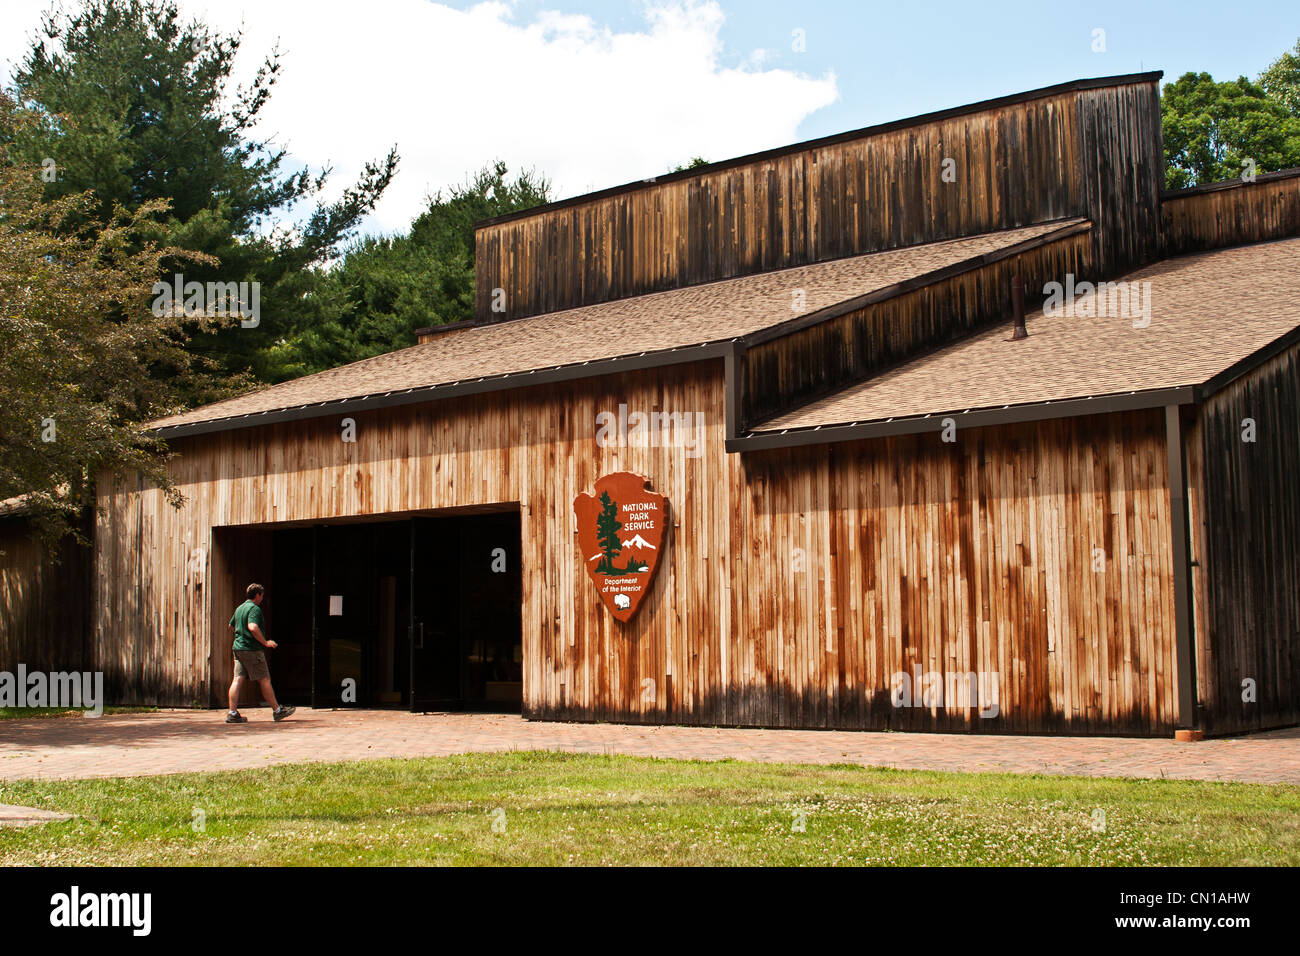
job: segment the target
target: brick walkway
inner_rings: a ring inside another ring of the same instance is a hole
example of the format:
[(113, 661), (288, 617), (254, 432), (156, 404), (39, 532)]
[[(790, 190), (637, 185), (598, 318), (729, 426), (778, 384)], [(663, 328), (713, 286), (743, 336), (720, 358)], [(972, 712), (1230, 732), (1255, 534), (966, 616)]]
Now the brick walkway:
[(1300, 728), (1196, 743), (1176, 743), (1169, 739), (1071, 738), (695, 728), (529, 722), (515, 716), (461, 714), (417, 715), (388, 711), (314, 711), (302, 709), (290, 720), (274, 725), (266, 709), (248, 711), (250, 723), (227, 727), (223, 711), (176, 711), (83, 718), (0, 721), (0, 779), (128, 776), (259, 767), (283, 763), (538, 749), (663, 757), (816, 763), (852, 763), (893, 768), (1034, 773), (1300, 783)]

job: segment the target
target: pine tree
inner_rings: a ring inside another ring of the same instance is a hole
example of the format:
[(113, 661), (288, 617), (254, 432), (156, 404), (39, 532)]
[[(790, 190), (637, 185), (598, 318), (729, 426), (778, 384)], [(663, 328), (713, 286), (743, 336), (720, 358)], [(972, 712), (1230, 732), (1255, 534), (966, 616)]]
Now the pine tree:
[(206, 259), (181, 261), (170, 255), (160, 260), (159, 280), (183, 271), (187, 281), (259, 282), (261, 316), (256, 328), (229, 322), (191, 337), (188, 353), (215, 361), (222, 373), (186, 397), (201, 404), (249, 382), (233, 378), (249, 371), (263, 381), (279, 381), (302, 371), (276, 349), (278, 342), (316, 324), (319, 308), (312, 296), (320, 271), (340, 254), (389, 185), (399, 161), (395, 149), (365, 165), (356, 180), (331, 202), (324, 197), (330, 169), (290, 168), (289, 152), (258, 124), (282, 68), (280, 51), (272, 50), (246, 86), (233, 87), (234, 64), (243, 44), (241, 33), (224, 34), (182, 16), (177, 0), (87, 0), (48, 11), (12, 77), (12, 95), (39, 120), (4, 134), (12, 161), (38, 166), (48, 162), (54, 174), (43, 180), (46, 201), (89, 193), (95, 201), (79, 210), (84, 220), (109, 229), (118, 206), (132, 213), (153, 201), (167, 202), (163, 245), (205, 254)]
[(604, 556), (597, 568), (598, 572), (609, 574), (616, 573), (614, 559), (622, 549), (617, 533), (622, 529), (623, 525), (617, 518), (617, 505), (609, 496), (608, 492), (602, 492), (600, 499), (602, 510), (597, 520), (597, 542), (600, 546)]

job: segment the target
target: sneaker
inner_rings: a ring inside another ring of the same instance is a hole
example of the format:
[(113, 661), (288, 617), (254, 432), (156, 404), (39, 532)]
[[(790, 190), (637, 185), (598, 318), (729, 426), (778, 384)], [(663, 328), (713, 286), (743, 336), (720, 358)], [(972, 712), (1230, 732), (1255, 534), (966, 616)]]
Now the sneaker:
[(236, 712), (228, 712), (225, 719), (225, 722), (231, 724), (242, 723), (247, 722), (247, 718)]
[(277, 710), (273, 711), (273, 719), (277, 722), (282, 720), (290, 716), (296, 711), (296, 707), (292, 706), (281, 705)]

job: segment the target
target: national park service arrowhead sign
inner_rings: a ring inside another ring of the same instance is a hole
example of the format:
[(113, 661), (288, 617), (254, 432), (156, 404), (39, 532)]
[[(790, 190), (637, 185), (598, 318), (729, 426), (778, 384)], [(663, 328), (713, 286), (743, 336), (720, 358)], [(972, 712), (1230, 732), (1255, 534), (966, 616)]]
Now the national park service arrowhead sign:
[(650, 491), (648, 478), (620, 471), (597, 479), (593, 494), (580, 493), (574, 502), (581, 559), (604, 604), (617, 620), (625, 623), (634, 615), (646, 595), (660, 560), (668, 503), (664, 496)]

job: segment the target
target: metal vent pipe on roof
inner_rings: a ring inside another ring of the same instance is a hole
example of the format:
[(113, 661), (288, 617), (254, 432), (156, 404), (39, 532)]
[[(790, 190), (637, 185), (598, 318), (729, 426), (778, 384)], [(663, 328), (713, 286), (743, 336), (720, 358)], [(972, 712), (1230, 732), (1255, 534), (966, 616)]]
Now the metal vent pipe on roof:
[(1028, 337), (1025, 320), (1024, 297), (1024, 287), (1023, 280), (1017, 275), (1012, 278), (1011, 285), (1013, 316), (1013, 333), (1006, 341), (1014, 341), (1023, 339)]

